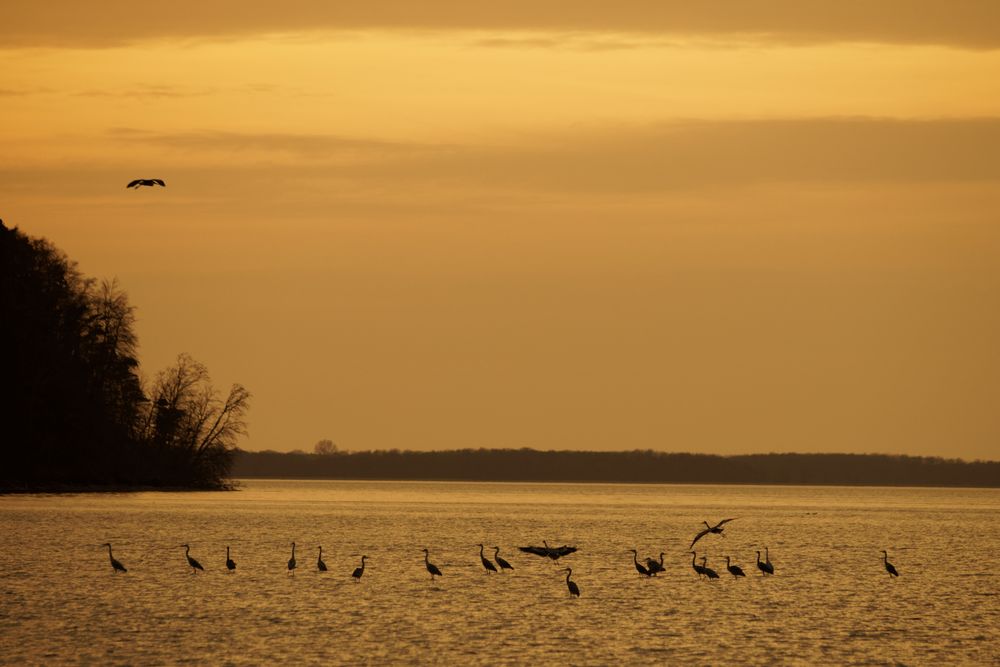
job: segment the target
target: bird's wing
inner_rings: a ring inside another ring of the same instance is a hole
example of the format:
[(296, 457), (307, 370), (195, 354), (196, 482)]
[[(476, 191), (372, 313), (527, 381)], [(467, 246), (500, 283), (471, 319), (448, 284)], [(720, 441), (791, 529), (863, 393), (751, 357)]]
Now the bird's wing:
[(561, 557), (578, 551), (576, 547), (563, 545), (563, 546), (552, 549), (555, 553)]
[(689, 548), (693, 547), (696, 542), (702, 537), (710, 532), (709, 529), (704, 529), (695, 536), (689, 547)]
[(718, 528), (725, 524), (726, 523), (736, 519), (735, 516), (734, 518), (730, 518), (721, 520), (715, 527)]
[(161, 186), (165, 187), (165, 182), (161, 179), (151, 179), (153, 183), (157, 184)]
[(137, 179), (130, 182), (127, 186), (127, 188), (137, 187), (136, 186), (141, 183), (141, 179)]
[(518, 547), (522, 552), (529, 553), (540, 556), (548, 556), (549, 550), (543, 547), (529, 546), (525, 547)]

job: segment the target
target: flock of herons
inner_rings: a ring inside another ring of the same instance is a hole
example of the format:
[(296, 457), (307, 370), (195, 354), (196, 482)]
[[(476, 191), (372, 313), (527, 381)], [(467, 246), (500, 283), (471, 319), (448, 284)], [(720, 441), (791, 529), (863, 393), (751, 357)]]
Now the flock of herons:
[[(661, 552), (658, 560), (648, 556), (644, 563), (640, 562), (637, 549), (631, 549), (626, 553), (632, 553), (634, 567), (641, 576), (652, 577), (666, 570), (663, 561), (665, 553)], [(520, 551), (557, 561), (561, 558), (577, 551), (575, 546), (550, 547), (544, 540), (542, 546), (518, 547)], [(484, 544), (479, 543), (479, 556), (486, 573), (496, 573), (515, 569), (510, 563), (499, 555), (500, 548), (495, 546), (492, 560), (486, 557)], [(713, 569), (707, 566), (707, 556), (702, 556), (700, 566), (696, 552), (691, 550), (691, 565), (698, 577), (708, 580), (719, 579), (720, 575)], [(763, 561), (760, 550), (756, 551), (756, 565), (762, 576), (774, 575), (775, 569), (769, 558), (769, 550), (765, 545)], [(703, 521), (706, 528), (695, 536), (689, 548), (693, 549), (694, 545), (703, 537), (709, 534), (723, 535), (723, 525), (735, 518), (721, 520), (714, 527)], [(200, 562), (190, 555), (190, 545), (182, 544), (187, 562), (193, 574), (205, 571)], [(443, 575), (441, 570), (429, 560), (429, 549), (423, 548), (425, 567), (432, 580)], [(111, 543), (104, 543), (101, 547), (107, 547), (109, 560), (115, 574), (129, 570), (113, 556)], [(579, 597), (580, 590), (577, 584), (571, 580), (572, 568), (563, 569), (569, 595)], [(731, 562), (728, 554), (725, 558), (727, 571), (736, 579), (746, 576), (744, 570)], [(368, 555), (362, 555), (359, 567), (355, 568), (351, 575), (355, 583), (359, 582), (364, 574)], [(291, 542), (291, 556), (287, 563), (288, 573), (293, 575), (298, 566), (295, 554), (297, 543)], [(887, 552), (882, 549), (884, 567), (890, 578), (900, 576), (893, 564), (889, 562)], [(231, 548), (227, 545), (225, 566), (230, 574), (236, 571), (236, 564), (229, 553)], [(316, 567), (319, 572), (327, 572), (328, 568), (323, 559), (322, 546), (319, 546)]]

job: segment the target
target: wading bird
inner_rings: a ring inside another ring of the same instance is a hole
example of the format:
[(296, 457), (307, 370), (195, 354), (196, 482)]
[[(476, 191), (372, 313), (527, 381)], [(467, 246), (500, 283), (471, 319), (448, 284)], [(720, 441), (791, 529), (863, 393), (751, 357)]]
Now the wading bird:
[(204, 569), (200, 563), (195, 559), (190, 556), (190, 548), (188, 544), (183, 544), (179, 546), (184, 546), (186, 550), (185, 554), (187, 561), (189, 565), (192, 569), (192, 573), (195, 574), (199, 571), (204, 571)]
[(718, 579), (719, 577), (716, 571), (706, 566), (707, 561), (707, 557), (703, 555), (702, 559), (702, 568), (703, 572), (708, 579)]
[(890, 577), (898, 577), (899, 575), (896, 569), (893, 564), (889, 563), (887, 559), (887, 553), (884, 549), (880, 552), (883, 553), (883, 560), (884, 566), (886, 570)]
[(761, 552), (757, 551), (757, 561), (756, 563), (758, 568), (761, 572), (763, 576), (769, 575), (773, 575), (773, 567), (770, 563), (765, 561), (763, 563), (760, 559), (760, 553)]
[(317, 566), (318, 570), (322, 572), (326, 572), (328, 568), (325, 563), (322, 559), (322, 546), (318, 546), (319, 552), (317, 562)]
[(434, 576), (442, 576), (441, 572), (437, 566), (429, 562), (429, 552), (427, 548), (424, 548), (423, 551), (425, 554), (425, 566), (431, 577), (432, 582), (434, 580)]
[(495, 545), (494, 549), (495, 549), (494, 559), (499, 566), (500, 566), (501, 570), (512, 570), (514, 569), (510, 563), (504, 559), (499, 556), (499, 547)]
[(112, 549), (110, 543), (105, 543), (101, 546), (107, 547), (110, 563), (113, 569), (113, 573), (117, 574), (118, 572), (127, 573), (127, 570), (123, 564), (112, 556)]
[(738, 566), (730, 564), (730, 558), (727, 554), (726, 559), (726, 564), (727, 570), (735, 577), (745, 577), (744, 571)]
[(570, 597), (572, 596), (580, 597), (580, 590), (576, 583), (570, 580), (570, 577), (572, 573), (572, 569), (567, 567), (564, 571), (566, 572), (566, 582)]
[(165, 182), (161, 179), (137, 179), (130, 182), (127, 186), (127, 188), (132, 188), (137, 189), (142, 186), (151, 187), (158, 185), (165, 188)]
[(546, 541), (543, 541), (543, 547), (532, 546), (524, 547), (518, 547), (522, 552), (531, 553), (538, 556), (547, 557), (554, 561), (564, 556), (568, 555), (577, 551), (577, 548), (573, 546), (549, 547)]
[(657, 573), (666, 571), (663, 565), (664, 552), (659, 553), (659, 561), (657, 561), (652, 558), (647, 558), (646, 561), (647, 566), (652, 576), (656, 576)]
[(365, 562), (368, 556), (364, 555), (361, 558), (361, 565), (353, 571), (352, 576), (354, 578), (355, 582), (359, 582), (364, 573), (365, 569)]
[(290, 559), (288, 560), (287, 567), (289, 573), (293, 575), (297, 565), (295, 557), (295, 550), (296, 546), (295, 542), (291, 542), (292, 550)]
[(484, 545), (479, 543), (480, 549), (480, 556), (482, 564), (488, 574), (491, 572), (497, 573), (497, 569), (495, 565), (490, 561), (486, 559), (483, 553), (484, 549)]
[(696, 563), (696, 552), (691, 551), (692, 559), (692, 567), (696, 573), (700, 577), (705, 575), (704, 568)]
[(236, 565), (234, 561), (230, 557), (230, 548), (227, 544), (227, 551), (226, 566), (228, 571), (231, 572), (235, 571)]
[(696, 542), (702, 537), (710, 533), (723, 535), (723, 530), (722, 526), (726, 523), (736, 519), (734, 518), (731, 518), (722, 520), (714, 526), (710, 526), (707, 521), (703, 521), (706, 528), (696, 535), (689, 547), (693, 547)]
[(649, 569), (638, 562), (637, 557), (637, 549), (632, 549), (628, 551), (633, 553), (634, 566), (636, 570), (640, 575), (644, 576), (649, 577), (651, 574)]

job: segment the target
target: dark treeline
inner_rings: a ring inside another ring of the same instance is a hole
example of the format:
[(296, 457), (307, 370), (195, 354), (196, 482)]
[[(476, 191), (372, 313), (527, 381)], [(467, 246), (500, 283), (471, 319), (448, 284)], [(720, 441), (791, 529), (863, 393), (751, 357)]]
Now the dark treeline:
[(134, 309), (116, 281), (99, 282), (82, 275), (74, 263), (48, 241), (31, 237), (0, 224), (0, 476), (0, 491), (17, 490), (152, 486), (218, 488), (225, 485), (237, 437), (244, 433), (249, 393), (235, 384), (224, 400), (212, 387), (205, 366), (182, 354), (174, 365), (158, 374), (148, 387), (139, 374)]
[(924, 457), (840, 454), (770, 454), (727, 456), (656, 452), (647, 450), (619, 452), (541, 451), (530, 449), (469, 449), (446, 451), (403, 451), (333, 452), (321, 454), (237, 451), (233, 475), (244, 478), (429, 480), (675, 483), (884, 485), (1000, 487), (1000, 462), (968, 462)]

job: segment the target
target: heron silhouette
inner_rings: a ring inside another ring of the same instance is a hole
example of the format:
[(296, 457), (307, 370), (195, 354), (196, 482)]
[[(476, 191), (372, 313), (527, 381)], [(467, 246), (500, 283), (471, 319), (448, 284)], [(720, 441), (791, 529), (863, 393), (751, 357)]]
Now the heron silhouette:
[(546, 541), (543, 540), (543, 547), (534, 546), (518, 547), (522, 552), (529, 553), (540, 556), (549, 558), (555, 562), (562, 557), (573, 553), (577, 551), (577, 547), (564, 545), (559, 547), (549, 547)]
[(646, 564), (649, 571), (652, 576), (656, 576), (657, 573), (666, 571), (663, 565), (664, 552), (660, 552), (659, 557), (659, 562), (650, 557), (646, 559)]
[(431, 577), (432, 582), (435, 576), (442, 576), (440, 569), (435, 565), (429, 562), (429, 552), (427, 548), (424, 548), (423, 551), (425, 554), (425, 566)]
[(139, 189), (141, 187), (152, 187), (158, 185), (165, 188), (165, 182), (161, 179), (135, 179), (128, 184), (127, 188)]
[(226, 564), (227, 570), (231, 573), (236, 570), (236, 564), (230, 557), (230, 547), (231, 546), (227, 545), (227, 553)]
[(575, 582), (571, 581), (570, 577), (572, 573), (572, 568), (567, 568), (564, 570), (566, 573), (566, 582), (568, 590), (570, 596), (580, 597), (580, 590), (578, 586)]
[(479, 543), (480, 549), (480, 556), (482, 564), (488, 574), (491, 572), (495, 573), (498, 571), (496, 566), (489, 560), (485, 558), (483, 551), (484, 551), (484, 545)]
[(190, 556), (190, 548), (188, 544), (179, 545), (185, 547), (186, 551), (185, 554), (187, 561), (189, 565), (192, 569), (192, 574), (196, 574), (198, 570), (199, 571), (204, 571), (203, 567), (197, 560)]
[(705, 575), (705, 568), (701, 566), (696, 563), (696, 552), (691, 551), (692, 559), (692, 567), (696, 573), (700, 577)]
[(325, 563), (322, 558), (322, 546), (318, 546), (319, 552), (317, 562), (317, 567), (320, 572), (326, 572), (328, 569)]
[(735, 578), (740, 577), (745, 577), (745, 573), (740, 567), (735, 565), (731, 565), (730, 560), (730, 556), (726, 555), (726, 565), (727, 569)]
[(893, 564), (889, 563), (887, 557), (887, 553), (884, 549), (880, 552), (883, 553), (883, 561), (885, 569), (890, 577), (898, 577), (899, 575), (896, 569)]
[(756, 551), (757, 559), (756, 564), (758, 568), (761, 572), (762, 576), (771, 575), (774, 573), (773, 566), (768, 562), (766, 560), (762, 562), (760, 559), (760, 552)]
[(706, 528), (696, 535), (689, 546), (689, 548), (693, 547), (695, 543), (707, 534), (716, 534), (723, 535), (723, 525), (730, 521), (735, 520), (735, 518), (731, 518), (722, 520), (714, 526), (710, 526), (707, 521), (703, 521)]
[(361, 558), (361, 563), (360, 567), (356, 568), (351, 575), (354, 579), (356, 583), (359, 582), (364, 573), (365, 569), (365, 562), (368, 556), (364, 555)]
[(629, 552), (633, 553), (634, 566), (636, 570), (640, 575), (644, 576), (649, 577), (651, 574), (648, 568), (639, 563), (637, 559), (637, 550), (632, 548)]
[(113, 569), (113, 573), (117, 574), (118, 572), (127, 573), (126, 567), (119, 561), (113, 557), (112, 552), (112, 548), (110, 543), (104, 543), (101, 547), (107, 547), (110, 563)]
[(297, 565), (295, 557), (295, 550), (296, 546), (295, 542), (291, 542), (292, 549), (291, 556), (287, 564), (287, 568), (289, 573), (293, 575)]
[(702, 569), (705, 575), (709, 579), (719, 579), (719, 576), (715, 570), (706, 566), (707, 561), (707, 557), (703, 555), (702, 559)]
[(513, 566), (506, 560), (500, 557), (499, 556), (499, 546), (494, 546), (495, 553), (494, 555), (494, 559), (501, 569), (501, 571), (506, 570), (514, 570)]

